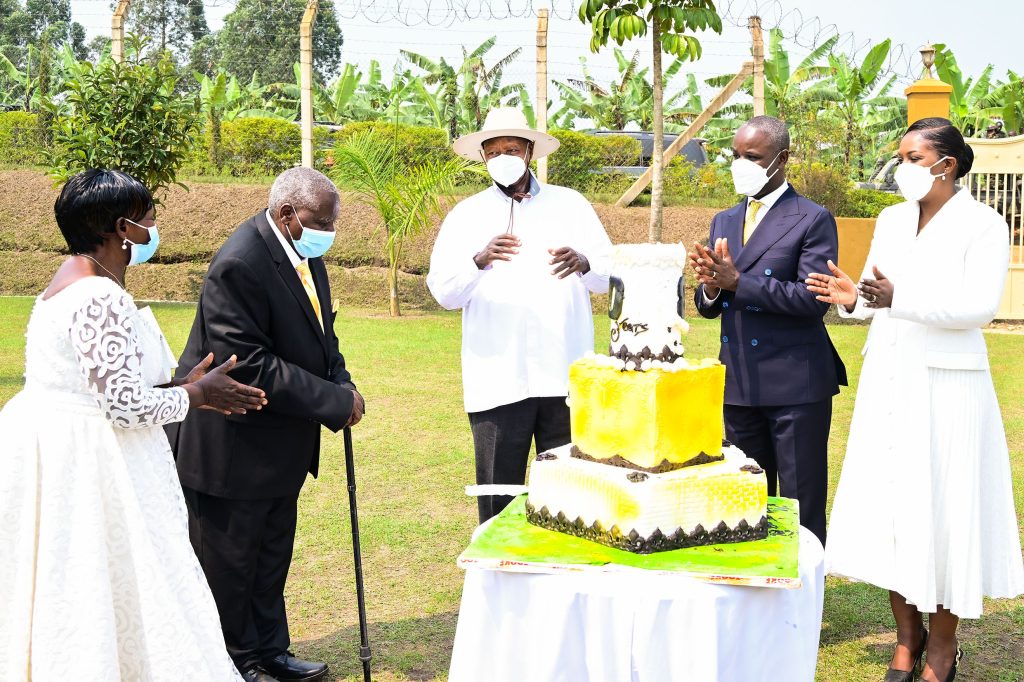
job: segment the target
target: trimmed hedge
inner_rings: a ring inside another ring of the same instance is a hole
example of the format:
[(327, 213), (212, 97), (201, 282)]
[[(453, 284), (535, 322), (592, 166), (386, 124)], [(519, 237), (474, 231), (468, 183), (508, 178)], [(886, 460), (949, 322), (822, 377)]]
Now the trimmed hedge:
[(0, 112), (0, 163), (15, 165), (39, 165), (45, 163), (47, 149), (46, 138), (40, 126), (37, 114), (21, 111)]
[(901, 195), (869, 189), (853, 189), (848, 192), (841, 213), (844, 217), (863, 218), (875, 218), (884, 208), (906, 201)]

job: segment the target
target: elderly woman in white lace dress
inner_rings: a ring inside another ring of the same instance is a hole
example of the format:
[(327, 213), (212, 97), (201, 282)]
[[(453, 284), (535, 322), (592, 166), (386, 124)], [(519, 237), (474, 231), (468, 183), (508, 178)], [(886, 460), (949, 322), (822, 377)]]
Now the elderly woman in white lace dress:
[(162, 424), (182, 420), (190, 408), (204, 407), (230, 413), (261, 408), (266, 402), (263, 391), (236, 383), (226, 375), (234, 358), (213, 369), (209, 356), (182, 381), (171, 384), (173, 357), (149, 308), (138, 309), (123, 285), (126, 267), (147, 260), (159, 244), (150, 192), (131, 176), (115, 171), (90, 170), (69, 179), (55, 205), (56, 219), (72, 253), (37, 299), (27, 327), (25, 388), (0, 411), (0, 614), (0, 679), (7, 681), (72, 679), (93, 680), (231, 680), (239, 677), (224, 647), (215, 605), (188, 538), (186, 509)]

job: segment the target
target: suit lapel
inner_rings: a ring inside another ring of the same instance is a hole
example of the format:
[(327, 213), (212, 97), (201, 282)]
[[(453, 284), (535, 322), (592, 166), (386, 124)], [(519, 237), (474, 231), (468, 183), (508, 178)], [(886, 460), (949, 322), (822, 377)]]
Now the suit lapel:
[[(257, 228), (266, 243), (277, 266), (278, 273), (304, 313), (313, 330), (320, 340), (322, 346), (326, 349), (325, 335), (316, 316), (308, 296), (295, 269), (292, 265), (279, 240), (271, 231), (277, 228), (270, 225), (264, 212), (256, 217)], [(321, 302), (321, 313), (324, 314), (322, 289), (319, 283), (315, 283), (318, 296)]]
[[(799, 196), (792, 187), (789, 187), (763, 218), (738, 256), (734, 257), (734, 266), (741, 272), (749, 268), (774, 244), (799, 223), (804, 215), (799, 209)], [(740, 229), (742, 235), (742, 223)]]
[[(730, 252), (735, 260), (743, 249), (742, 237), (743, 229), (743, 224), (746, 208), (746, 198), (737, 205), (727, 211), (722, 222), (721, 236), (727, 238)], [(715, 248), (713, 243), (708, 246), (713, 249)]]

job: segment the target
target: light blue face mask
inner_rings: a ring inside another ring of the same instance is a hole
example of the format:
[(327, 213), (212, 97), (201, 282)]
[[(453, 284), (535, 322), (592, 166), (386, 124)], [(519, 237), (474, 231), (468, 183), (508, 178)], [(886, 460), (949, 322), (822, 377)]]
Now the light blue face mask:
[(297, 240), (291, 237), (290, 230), (286, 230), (291, 241), (297, 253), (304, 258), (315, 258), (323, 256), (333, 244), (336, 232), (310, 229), (303, 226), (296, 213), (293, 213), (302, 230), (301, 236)]
[(130, 219), (125, 218), (126, 221), (148, 231), (149, 235), (149, 239), (148, 243), (142, 244), (133, 242), (125, 237), (122, 245), (122, 249), (128, 249), (128, 245), (131, 245), (130, 259), (128, 265), (136, 265), (147, 262), (154, 254), (159, 245), (159, 234), (156, 225), (149, 227), (144, 226)]

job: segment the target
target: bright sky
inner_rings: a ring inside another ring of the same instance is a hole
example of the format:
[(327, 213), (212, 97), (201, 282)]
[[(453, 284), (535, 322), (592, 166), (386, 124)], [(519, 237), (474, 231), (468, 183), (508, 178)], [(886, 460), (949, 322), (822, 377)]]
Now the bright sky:
[[(843, 52), (855, 46), (861, 58), (871, 44), (890, 37), (906, 56), (892, 65), (905, 86), (909, 67), (916, 77), (920, 68), (919, 47), (930, 40), (951, 45), (964, 72), (977, 75), (988, 63), (996, 64), (995, 77), (1004, 78), (1007, 68), (1024, 73), (1024, 58), (1019, 48), (1021, 27), (1024, 23), (1024, 3), (1019, 0), (990, 0), (972, 5), (959, 0), (720, 0), (719, 9), (729, 15), (723, 33), (703, 35), (704, 57), (687, 69), (700, 79), (737, 70), (749, 54), (749, 35), (744, 18), (753, 13), (761, 14), (766, 29), (779, 25), (787, 36), (796, 35), (799, 44), (788, 43), (794, 67), (809, 49), (837, 31), (843, 35)], [(399, 0), (335, 0), (345, 38), (342, 60), (357, 63), (364, 69), (371, 59), (377, 59), (387, 73), (403, 48), (436, 59), (441, 56), (457, 61), (464, 45), (469, 51), (494, 34), (499, 43), (488, 54), (489, 64), (520, 46), (524, 53), (506, 70), (505, 83), (519, 81), (534, 89), (536, 18), (493, 18), (485, 11), (474, 21), (443, 22), (440, 26), (421, 25), (406, 26), (392, 18)], [(617, 74), (610, 46), (597, 55), (589, 54), (589, 28), (577, 20), (572, 0), (537, 0), (534, 6), (552, 6), (560, 16), (552, 16), (549, 27), (549, 75), (552, 80), (581, 77), (578, 58), (585, 54), (591, 74), (602, 84), (609, 84)], [(111, 0), (71, 0), (73, 17), (85, 26), (90, 37), (109, 33)], [(218, 29), (236, 0), (203, 0), (211, 29)], [(639, 48), (642, 64), (650, 65), (649, 36), (623, 46), (628, 57)], [(528, 6), (529, 0), (490, 0), (507, 15), (509, 3), (516, 11)], [(463, 6), (488, 7), (479, 0), (439, 3), (434, 0), (433, 7)], [(430, 0), (401, 0), (401, 7), (423, 10)], [(368, 16), (385, 17), (378, 23)]]

